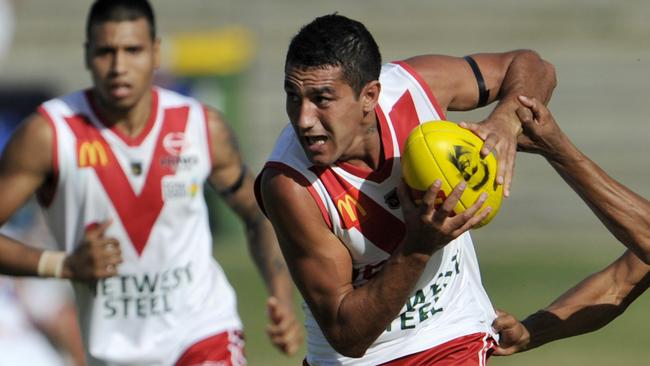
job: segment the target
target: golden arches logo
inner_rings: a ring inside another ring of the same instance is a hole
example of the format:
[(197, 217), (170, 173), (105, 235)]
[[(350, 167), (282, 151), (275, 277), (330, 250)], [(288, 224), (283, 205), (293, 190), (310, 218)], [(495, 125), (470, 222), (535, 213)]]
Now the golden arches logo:
[[(345, 212), (352, 222), (358, 221), (357, 212), (363, 216), (366, 216), (367, 213), (365, 209), (361, 206), (357, 200), (348, 194), (345, 194), (344, 199), (337, 199), (337, 208), (340, 214), (344, 217)], [(356, 210), (352, 207), (355, 206)]]
[(86, 141), (80, 144), (78, 151), (78, 163), (79, 167), (96, 166), (100, 165), (105, 167), (108, 163), (108, 156), (104, 147), (101, 142), (97, 140), (91, 141)]

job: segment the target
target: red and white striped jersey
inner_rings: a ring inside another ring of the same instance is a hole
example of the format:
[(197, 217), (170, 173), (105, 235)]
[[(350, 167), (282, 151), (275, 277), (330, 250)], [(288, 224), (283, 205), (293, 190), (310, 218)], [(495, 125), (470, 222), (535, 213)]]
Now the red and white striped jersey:
[(221, 268), (212, 257), (212, 239), (209, 227), (207, 207), (203, 195), (203, 185), (212, 169), (205, 109), (197, 100), (155, 87), (152, 91), (152, 113), (142, 133), (134, 139), (103, 122), (95, 111), (91, 92), (82, 91), (45, 102), (39, 110), (51, 124), (55, 132), (53, 153), (56, 189), (48, 195), (41, 196), (49, 226), (61, 250), (71, 253), (78, 245), (87, 227), (109, 219), (113, 220), (105, 235), (119, 240), (124, 262), (118, 266), (118, 276), (98, 281), (94, 287), (86, 283), (74, 283), (80, 322), (90, 365), (107, 365), (129, 364), (148, 365), (171, 365), (191, 345), (202, 339), (229, 329), (241, 329), (241, 323), (236, 311), (235, 295)]
[[(405, 228), (396, 189), (401, 178), (400, 151), (410, 131), (417, 125), (427, 121), (444, 119), (444, 115), (430, 89), (417, 73), (403, 62), (384, 64), (380, 75), (381, 93), (376, 110), (385, 160), (378, 170), (369, 173), (344, 162), (325, 167), (310, 164), (290, 124), (283, 130), (269, 159), (266, 166), (282, 170), (293, 177), (301, 178), (321, 210), (324, 220), (349, 251), (353, 261), (353, 283), (355, 287), (361, 286), (380, 270), (385, 262), (405, 237)], [(465, 335), (482, 332), (493, 333), (490, 326), (495, 314), (481, 283), (477, 260), (470, 235), (466, 232), (433, 256), (399, 315), (371, 346), (362, 359), (347, 358), (339, 354), (329, 345), (309, 309), (305, 306), (308, 341), (307, 361), (311, 365), (375, 365), (424, 350)]]

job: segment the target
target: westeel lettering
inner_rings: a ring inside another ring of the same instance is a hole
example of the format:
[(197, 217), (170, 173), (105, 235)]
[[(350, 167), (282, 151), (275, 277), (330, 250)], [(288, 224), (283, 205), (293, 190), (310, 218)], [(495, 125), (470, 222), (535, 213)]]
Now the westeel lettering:
[(108, 157), (105, 149), (103, 145), (97, 140), (90, 141), (85, 141), (80, 144), (78, 151), (78, 163), (79, 167), (98, 166), (98, 165), (105, 166), (108, 164)]

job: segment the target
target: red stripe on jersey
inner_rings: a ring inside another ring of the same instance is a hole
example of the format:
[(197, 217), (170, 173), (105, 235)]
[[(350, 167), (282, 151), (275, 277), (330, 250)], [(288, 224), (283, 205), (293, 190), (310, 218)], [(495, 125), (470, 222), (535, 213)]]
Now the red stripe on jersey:
[(355, 228), (377, 247), (389, 253), (393, 252), (405, 237), (405, 226), (400, 220), (368, 196), (334, 173), (332, 169), (320, 167), (309, 168), (319, 177), (337, 208), (342, 223), (342, 227), (347, 230)]
[(144, 186), (140, 195), (136, 195), (127, 177), (118, 162), (113, 152), (97, 128), (88, 121), (85, 116), (78, 115), (66, 118), (77, 139), (78, 152), (82, 149), (84, 143), (96, 150), (100, 146), (104, 149), (105, 161), (97, 150), (94, 160), (90, 157), (77, 156), (81, 168), (93, 168), (96, 174), (114, 206), (127, 233), (136, 251), (140, 256), (146, 245), (153, 226), (159, 215), (164, 204), (162, 194), (162, 177), (175, 174), (175, 169), (167, 164), (163, 165), (161, 161), (166, 152), (162, 142), (166, 135), (185, 131), (189, 111), (188, 107), (166, 109), (158, 137)]
[(85, 94), (87, 99), (92, 110), (102, 124), (108, 128), (125, 142), (129, 146), (139, 146), (147, 136), (154, 126), (157, 115), (158, 107), (158, 92), (154, 89), (151, 90), (151, 111), (144, 128), (138, 135), (134, 137), (127, 135), (117, 128), (117, 126), (110, 122), (105, 120), (99, 111), (95, 103), (95, 100), (90, 89), (85, 92)]
[(53, 201), (57, 190), (59, 174), (58, 145), (57, 131), (54, 123), (51, 117), (47, 111), (43, 106), (39, 106), (38, 111), (45, 119), (50, 126), (52, 131), (52, 174), (38, 190), (36, 194), (38, 201), (45, 207), (49, 207)]
[[(320, 197), (313, 186), (311, 184), (305, 177), (292, 167), (286, 164), (278, 162), (267, 162), (263, 169), (270, 168), (278, 170), (287, 176), (293, 179), (300, 185), (308, 189), (308, 191), (316, 203), (328, 227), (332, 230), (332, 225), (326, 208)], [(264, 172), (264, 169), (255, 180), (255, 194), (259, 205), (262, 211), (266, 213), (260, 191), (261, 177)]]
[(403, 61), (392, 62), (398, 65), (404, 69), (417, 80), (421, 87), (429, 98), (432, 104), (436, 110), (439, 116), (442, 120), (446, 119), (443, 109), (441, 108), (430, 87), (421, 76), (418, 72), (417, 72), (407, 63)]
[(389, 114), (392, 121), (392, 124), (396, 134), (399, 147), (401, 152), (404, 144), (409, 134), (420, 122), (414, 102), (411, 94), (408, 90), (397, 100)]

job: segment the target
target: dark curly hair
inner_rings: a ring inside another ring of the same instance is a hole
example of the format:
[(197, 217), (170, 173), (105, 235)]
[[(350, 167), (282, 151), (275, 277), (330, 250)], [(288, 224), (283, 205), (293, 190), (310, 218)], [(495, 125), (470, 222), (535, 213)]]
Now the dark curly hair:
[(156, 37), (156, 33), (155, 18), (152, 7), (147, 0), (96, 0), (91, 7), (88, 16), (86, 26), (86, 34), (87, 40), (91, 40), (91, 30), (93, 25), (100, 23), (111, 21), (131, 21), (144, 17), (149, 24), (150, 36), (153, 41)]
[(286, 56), (285, 69), (292, 68), (305, 69), (312, 68), (341, 67), (344, 79), (352, 88), (358, 96), (365, 85), (369, 82), (379, 78), (381, 66), (381, 56), (377, 45), (371, 34), (362, 23), (334, 13), (316, 18), (310, 23), (302, 27), (298, 33), (292, 39)]

